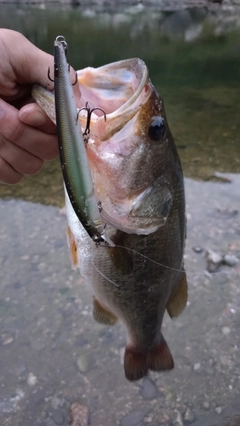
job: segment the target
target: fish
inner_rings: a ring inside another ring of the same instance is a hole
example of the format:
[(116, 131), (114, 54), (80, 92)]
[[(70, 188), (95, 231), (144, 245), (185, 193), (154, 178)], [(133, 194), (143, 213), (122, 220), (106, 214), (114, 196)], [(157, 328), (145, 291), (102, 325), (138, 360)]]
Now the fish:
[[(130, 381), (140, 380), (151, 371), (161, 372), (173, 369), (174, 363), (172, 355), (161, 330), (162, 322), (166, 310), (172, 319), (179, 315), (187, 304), (188, 292), (187, 279), (183, 260), (186, 232), (184, 179), (180, 159), (168, 124), (162, 96), (156, 91), (149, 77), (146, 64), (140, 58), (132, 58), (108, 64), (97, 68), (89, 67), (77, 71), (77, 83), (80, 95), (77, 101), (79, 111), (77, 115), (79, 124), (85, 136), (85, 148), (93, 182), (94, 191), (99, 207), (101, 222), (111, 244), (95, 242), (88, 233), (75, 211), (73, 204), (65, 188), (66, 211), (68, 223), (67, 236), (72, 267), (79, 268), (82, 278), (90, 288), (93, 295), (93, 318), (100, 323), (113, 327), (120, 319), (126, 327), (127, 335), (124, 362), (125, 377)], [(52, 120), (56, 122), (53, 93), (39, 86), (33, 88), (33, 98), (45, 110)], [(90, 126), (87, 133), (88, 107), (91, 112)]]

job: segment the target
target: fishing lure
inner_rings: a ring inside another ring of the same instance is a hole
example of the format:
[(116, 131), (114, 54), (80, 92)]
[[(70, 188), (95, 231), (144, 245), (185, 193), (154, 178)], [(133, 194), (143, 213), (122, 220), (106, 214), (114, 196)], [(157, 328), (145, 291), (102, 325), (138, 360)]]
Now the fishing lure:
[[(105, 228), (100, 216), (101, 202), (96, 199), (92, 177), (87, 157), (84, 139), (78, 118), (78, 112), (74, 96), (69, 70), (69, 65), (67, 61), (67, 44), (64, 36), (58, 36), (54, 43), (54, 89), (57, 131), (61, 163), (64, 182), (67, 193), (73, 208), (79, 220), (91, 238), (98, 244), (114, 245), (106, 235)], [(89, 121), (90, 121), (92, 111), (89, 112)], [(89, 122), (87, 130), (89, 130)]]

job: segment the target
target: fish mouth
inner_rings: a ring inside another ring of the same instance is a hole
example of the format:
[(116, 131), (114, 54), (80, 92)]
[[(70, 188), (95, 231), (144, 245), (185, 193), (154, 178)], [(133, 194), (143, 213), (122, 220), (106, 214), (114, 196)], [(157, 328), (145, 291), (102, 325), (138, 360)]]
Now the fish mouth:
[(114, 116), (122, 113), (126, 110), (133, 107), (136, 101), (139, 102), (139, 97), (145, 85), (148, 75), (148, 70), (144, 62), (139, 57), (126, 60), (120, 61), (97, 68), (88, 67), (82, 70), (77, 71), (78, 83), (81, 94), (80, 102), (83, 107), (87, 101), (91, 108), (99, 107), (103, 109), (108, 117), (108, 121)]
[[(109, 141), (134, 118), (151, 94), (151, 89), (148, 83), (148, 70), (144, 62), (139, 57), (125, 60), (116, 62), (97, 68), (88, 67), (82, 70), (77, 71), (78, 83), (81, 94), (78, 104), (82, 109), (88, 104), (89, 108), (94, 111), (91, 115), (91, 125), (90, 130), (91, 136), (89, 142), (101, 149), (105, 142)], [(84, 113), (79, 115), (79, 120), (83, 129), (86, 126), (87, 114)]]

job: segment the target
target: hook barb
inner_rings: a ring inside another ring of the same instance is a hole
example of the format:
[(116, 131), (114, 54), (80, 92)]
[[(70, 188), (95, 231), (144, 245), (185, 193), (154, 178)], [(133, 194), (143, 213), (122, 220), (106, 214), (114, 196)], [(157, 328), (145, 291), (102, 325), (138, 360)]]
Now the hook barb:
[(105, 111), (101, 108), (100, 107), (96, 107), (92, 109), (90, 109), (89, 104), (90, 103), (86, 102), (85, 107), (80, 108), (77, 113), (77, 117), (76, 122), (78, 122), (79, 116), (81, 111), (86, 110), (87, 112), (87, 121), (85, 129), (83, 133), (83, 136), (88, 136), (90, 132), (90, 126), (91, 116), (94, 110), (99, 110), (103, 113), (105, 122), (106, 122), (106, 115)]

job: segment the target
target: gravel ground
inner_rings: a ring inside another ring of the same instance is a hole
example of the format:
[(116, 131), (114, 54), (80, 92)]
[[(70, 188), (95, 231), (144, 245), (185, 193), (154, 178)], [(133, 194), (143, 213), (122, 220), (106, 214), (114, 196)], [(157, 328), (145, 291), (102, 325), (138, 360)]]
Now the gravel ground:
[(0, 389), (0, 426), (42, 426), (67, 425), (76, 426), (150, 425), (178, 426), (190, 424), (194, 426), (237, 426), (240, 422), (240, 411), (238, 402), (240, 393), (239, 329), (240, 325), (240, 263), (233, 262), (233, 266), (219, 265), (216, 273), (206, 272), (206, 251), (210, 250), (223, 256), (227, 254), (236, 260), (240, 260), (240, 228), (239, 195), (240, 175), (229, 175), (221, 180), (225, 183), (186, 181), (188, 225), (188, 235), (185, 260), (189, 284), (189, 301), (186, 309), (179, 319), (172, 321), (166, 316), (163, 328), (164, 336), (168, 342), (175, 360), (175, 370), (165, 374), (153, 374), (137, 383), (129, 383), (124, 377), (122, 362), (125, 339), (125, 331), (121, 325), (110, 328), (95, 323), (92, 317), (91, 297), (81, 280), (78, 271), (72, 272), (65, 240), (64, 230), (66, 223), (64, 213), (59, 208), (12, 200), (0, 202), (2, 225), (0, 231), (0, 341), (1, 350)]

